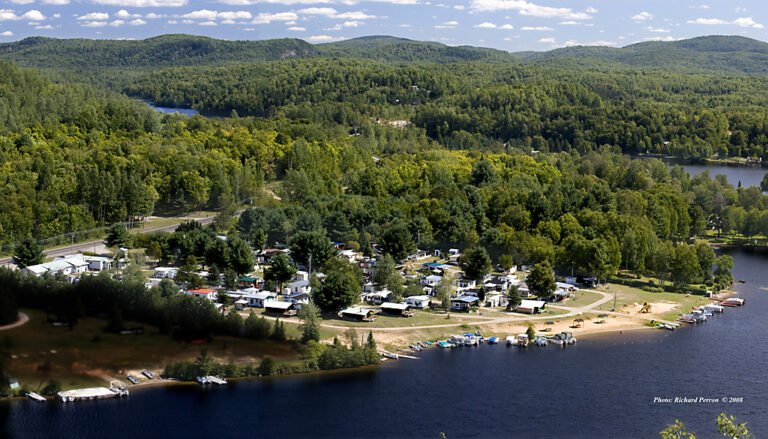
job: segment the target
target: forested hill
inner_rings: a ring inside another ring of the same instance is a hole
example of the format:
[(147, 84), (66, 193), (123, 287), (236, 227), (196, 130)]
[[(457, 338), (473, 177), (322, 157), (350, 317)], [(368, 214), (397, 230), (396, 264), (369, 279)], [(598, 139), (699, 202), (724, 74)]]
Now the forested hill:
[(546, 52), (522, 52), (513, 54), (526, 63), (565, 63), (569, 65), (580, 65), (585, 67), (606, 66), (617, 66), (708, 73), (733, 73), (761, 74), (768, 73), (768, 43), (740, 36), (704, 36), (690, 39), (671, 42), (646, 42), (631, 45), (621, 48), (581, 46), (558, 49)]
[(0, 44), (0, 58), (25, 66), (64, 69), (91, 69), (95, 67), (141, 68), (145, 67), (208, 66), (237, 63), (249, 63), (301, 58), (341, 58), (364, 59), (390, 63), (411, 63), (426, 62), (439, 63), (476, 62), (541, 64), (572, 67), (601, 68), (620, 67), (674, 70), (685, 72), (762, 74), (768, 72), (768, 43), (738, 36), (708, 36), (671, 42), (644, 42), (620, 48), (582, 46), (565, 48), (544, 52), (528, 52), (510, 53), (494, 49), (466, 46), (449, 46), (434, 42), (425, 42), (387, 36), (369, 36), (331, 43), (313, 45), (299, 39), (280, 39), (257, 41), (228, 41), (189, 35), (164, 35), (157, 37), (135, 41), (73, 39), (29, 38), (16, 42)]
[(113, 40), (61, 39), (34, 37), (11, 43), (0, 44), (0, 58), (25, 66), (43, 68), (70, 69), (90, 69), (97, 67), (139, 68), (181, 66), (200, 66), (285, 60), (286, 59), (323, 57), (332, 58), (356, 58), (390, 62), (434, 62), (441, 63), (467, 61), (516, 62), (516, 58), (506, 52), (498, 50), (465, 46), (453, 47), (431, 42), (423, 42), (384, 36), (365, 37), (334, 43), (314, 45), (298, 39), (278, 39), (258, 41), (228, 41), (189, 35), (165, 35), (137, 41)]
[(95, 67), (152, 67), (214, 65), (235, 62), (256, 62), (316, 56), (317, 52), (315, 46), (299, 39), (280, 39), (261, 41), (228, 41), (189, 35), (165, 35), (158, 37), (135, 41), (117, 40), (62, 39), (35, 37), (11, 43), (0, 44), (0, 58), (30, 67), (87, 69)]

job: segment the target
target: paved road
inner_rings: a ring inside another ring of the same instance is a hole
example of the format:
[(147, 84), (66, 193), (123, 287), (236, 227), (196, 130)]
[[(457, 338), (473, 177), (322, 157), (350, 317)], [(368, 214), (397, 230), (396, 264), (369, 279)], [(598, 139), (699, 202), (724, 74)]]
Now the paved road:
[[(93, 241), (77, 243), (67, 246), (44, 250), (44, 255), (47, 259), (56, 257), (84, 251), (92, 251), (96, 248), (105, 244), (104, 240), (95, 240)], [(179, 218), (178, 222), (167, 226), (155, 227), (149, 226), (143, 229), (138, 230), (134, 233), (145, 234), (143, 233), (160, 232), (173, 231), (182, 221), (195, 220), (203, 224), (207, 224), (212, 222), (216, 218), (212, 215), (211, 217), (199, 218), (192, 217), (188, 218)], [(12, 257), (0, 258), (0, 266), (5, 265), (10, 265), (12, 262)]]

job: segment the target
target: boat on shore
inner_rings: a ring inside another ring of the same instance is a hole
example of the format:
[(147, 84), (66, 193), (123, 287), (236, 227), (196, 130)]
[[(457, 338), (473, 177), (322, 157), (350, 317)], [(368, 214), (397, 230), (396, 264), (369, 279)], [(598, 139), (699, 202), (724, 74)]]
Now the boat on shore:
[(227, 381), (224, 379), (214, 376), (206, 376), (208, 377), (204, 377), (209, 381), (207, 382), (218, 385), (226, 385)]
[(505, 340), (507, 346), (511, 346), (516, 344), (517, 340), (515, 336), (507, 336)]
[(729, 307), (735, 307), (742, 306), (745, 304), (745, 300), (742, 298), (736, 297), (732, 297), (724, 300), (720, 302), (721, 307), (722, 306)]
[(494, 336), (488, 339), (488, 344), (490, 345), (497, 344), (498, 342), (498, 338)]
[(37, 402), (46, 402), (47, 400), (46, 398), (34, 392), (28, 392), (26, 396), (30, 399)]
[(456, 345), (450, 342), (446, 341), (440, 341), (436, 344), (441, 348), (452, 348), (456, 347)]

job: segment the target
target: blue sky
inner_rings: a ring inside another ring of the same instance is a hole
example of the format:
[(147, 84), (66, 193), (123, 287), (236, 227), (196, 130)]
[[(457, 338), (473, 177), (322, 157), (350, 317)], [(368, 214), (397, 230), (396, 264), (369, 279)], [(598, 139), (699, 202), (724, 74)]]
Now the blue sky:
[(509, 51), (544, 50), (573, 45), (604, 45), (617, 47), (648, 40), (673, 40), (702, 35), (741, 35), (768, 41), (764, 24), (768, 27), (768, 8), (762, 7), (759, 0), (729, 1), (625, 0), (263, 0), (0, 0), (0, 43), (38, 35), (65, 38), (144, 38), (167, 33), (186, 33), (226, 39), (250, 40), (293, 37), (316, 43), (327, 42), (367, 35), (391, 35), (420, 40), (436, 41), (451, 45), (464, 44), (496, 48)]

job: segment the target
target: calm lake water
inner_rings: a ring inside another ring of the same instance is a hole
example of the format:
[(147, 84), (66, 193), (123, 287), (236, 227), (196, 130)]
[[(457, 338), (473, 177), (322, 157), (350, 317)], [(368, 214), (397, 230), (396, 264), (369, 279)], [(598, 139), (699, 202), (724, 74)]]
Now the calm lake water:
[[(625, 438), (656, 437), (661, 428), (679, 418), (702, 437), (714, 437), (715, 419), (722, 410), (748, 422), (757, 437), (768, 437), (768, 377), (764, 372), (768, 358), (768, 344), (759, 342), (768, 331), (768, 293), (760, 289), (768, 285), (767, 256), (735, 251), (735, 278), (747, 282), (736, 287), (748, 303), (744, 308), (730, 309), (706, 323), (673, 331), (639, 331), (582, 340), (574, 347), (564, 349), (554, 346), (521, 350), (500, 345), (422, 352), (420, 360), (391, 361), (377, 369), (233, 383), (227, 387), (205, 389), (195, 386), (150, 389), (134, 392), (128, 399), (68, 404), (17, 401), (0, 404), (0, 436), (19, 438), (124, 438), (215, 437), (346, 438), (437, 438), (442, 431), (450, 438)], [(742, 403), (658, 404), (654, 397), (744, 398)]]
[(180, 108), (166, 107), (156, 106), (151, 103), (145, 101), (149, 107), (160, 113), (176, 113), (184, 115), (189, 116), (199, 115), (199, 111), (194, 109), (188, 108)]
[(756, 186), (759, 187), (764, 176), (768, 173), (768, 169), (757, 167), (718, 166), (702, 165), (683, 165), (682, 167), (693, 177), (706, 171), (712, 179), (717, 175), (725, 175), (729, 183), (736, 187), (741, 182), (742, 187)]

